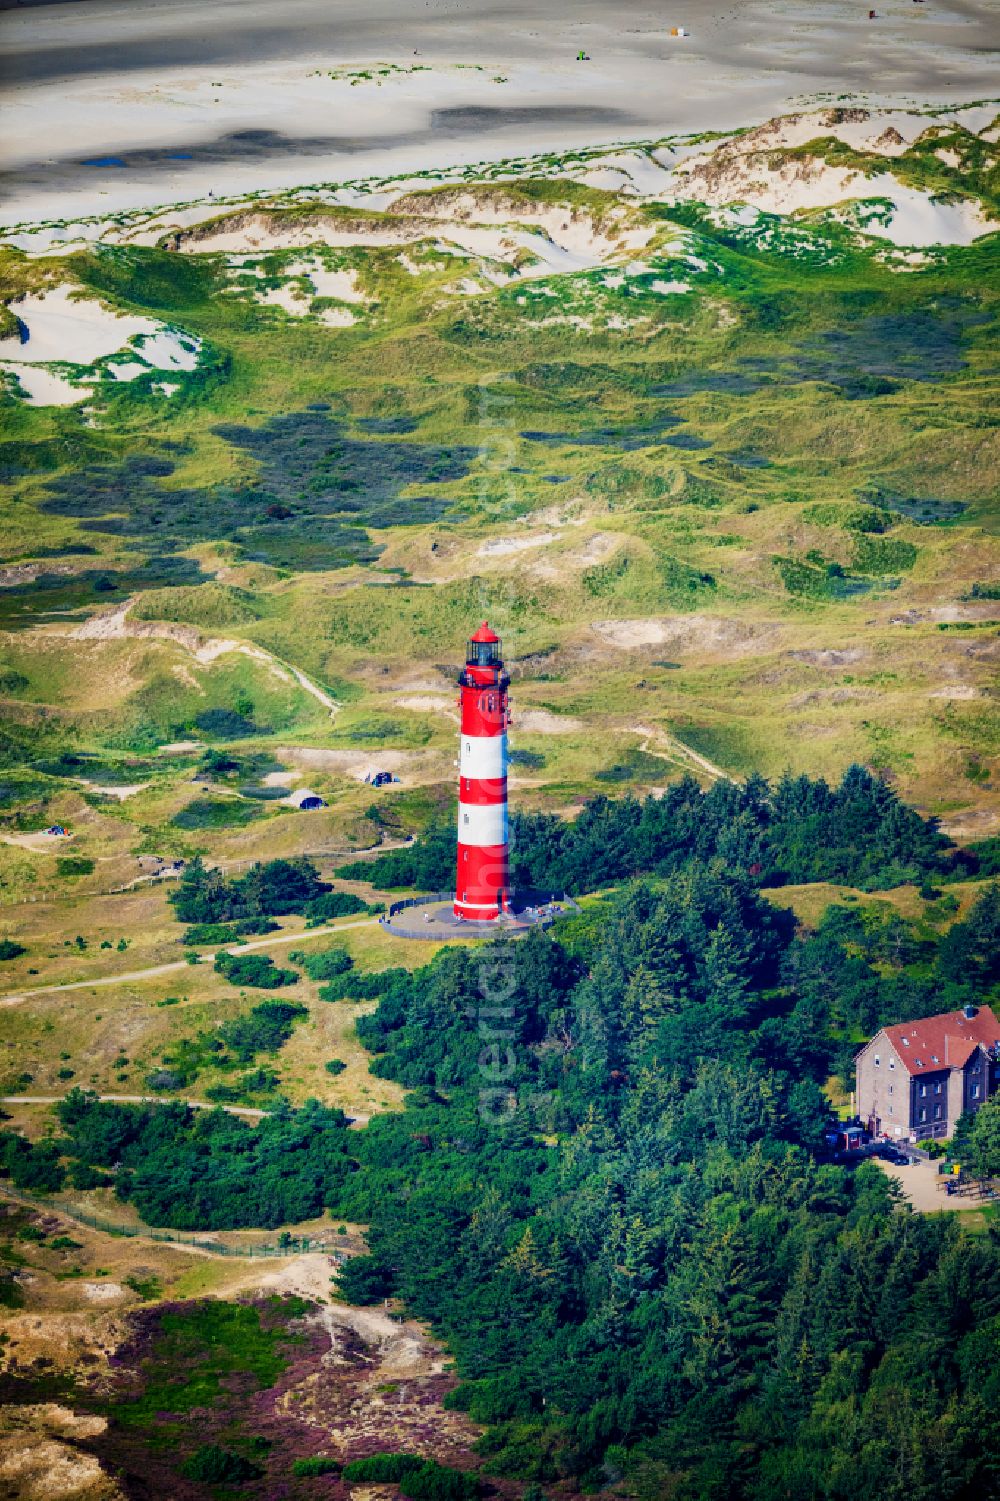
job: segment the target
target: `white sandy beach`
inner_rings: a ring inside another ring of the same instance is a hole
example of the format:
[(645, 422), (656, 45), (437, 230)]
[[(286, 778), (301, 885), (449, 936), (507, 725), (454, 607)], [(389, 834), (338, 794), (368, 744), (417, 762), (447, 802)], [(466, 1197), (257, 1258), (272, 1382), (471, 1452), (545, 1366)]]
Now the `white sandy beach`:
[[(279, 10), (258, 0), (176, 0), (168, 6), (119, 0), (86, 1), (0, 11), (0, 63), (4, 76), (3, 166), (6, 186), (0, 224), (36, 222), (355, 178), (417, 171), (520, 154), (752, 124), (784, 110), (849, 95), (875, 103), (948, 104), (997, 94), (1000, 8), (989, 0), (883, 0), (875, 21), (856, 0), (670, 0), (669, 4), (499, 0), (289, 0)], [(690, 36), (670, 37), (671, 26), (685, 26)]]

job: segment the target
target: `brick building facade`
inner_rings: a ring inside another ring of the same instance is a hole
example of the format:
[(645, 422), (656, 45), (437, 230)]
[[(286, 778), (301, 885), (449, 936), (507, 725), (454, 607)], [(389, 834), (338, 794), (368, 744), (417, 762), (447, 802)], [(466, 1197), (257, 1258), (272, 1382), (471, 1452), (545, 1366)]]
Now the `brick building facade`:
[(989, 1007), (970, 1007), (882, 1029), (856, 1056), (856, 1112), (874, 1134), (909, 1140), (951, 1137), (962, 1113), (971, 1113), (1000, 1088), (1000, 1021)]

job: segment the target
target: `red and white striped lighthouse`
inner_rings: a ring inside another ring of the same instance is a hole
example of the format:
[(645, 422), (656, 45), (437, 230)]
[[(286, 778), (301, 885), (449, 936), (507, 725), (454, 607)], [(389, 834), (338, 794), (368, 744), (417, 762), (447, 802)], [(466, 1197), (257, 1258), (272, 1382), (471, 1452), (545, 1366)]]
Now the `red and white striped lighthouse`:
[(461, 715), (457, 872), (454, 912), (460, 918), (483, 921), (495, 920), (509, 901), (507, 798), (507, 741), (509, 676), (505, 673), (499, 638), (485, 621), (469, 641), (465, 668), (459, 678)]

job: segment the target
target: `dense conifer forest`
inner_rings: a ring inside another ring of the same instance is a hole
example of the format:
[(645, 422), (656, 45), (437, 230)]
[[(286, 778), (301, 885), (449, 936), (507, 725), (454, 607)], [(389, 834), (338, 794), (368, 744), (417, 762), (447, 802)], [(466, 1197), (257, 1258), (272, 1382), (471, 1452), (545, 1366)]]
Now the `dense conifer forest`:
[[(757, 774), (740, 784), (720, 779), (705, 793), (691, 776), (677, 782), (661, 797), (592, 798), (572, 823), (551, 814), (514, 814), (511, 821), (512, 878), (519, 884), (582, 892), (641, 874), (667, 875), (692, 861), (722, 860), (762, 886), (820, 881), (846, 881), (870, 891), (977, 863), (900, 800), (892, 788), (861, 766), (851, 766), (835, 789), (821, 779), (786, 776), (774, 786)], [(340, 868), (343, 876), (432, 890), (449, 883), (454, 873), (454, 828), (447, 821), (411, 848), (387, 853), (372, 863), (353, 862)]]
[[(121, 1106), (76, 1091), (58, 1111), (64, 1138), (34, 1147), (7, 1133), (3, 1157), (15, 1180), (50, 1188), (63, 1173), (110, 1182), (151, 1222), (195, 1227), (272, 1226), (320, 1212), (370, 1225), (368, 1254), (347, 1261), (340, 1294), (360, 1304), (396, 1295), (448, 1343), (460, 1382), (449, 1400), (483, 1425), (488, 1469), (544, 1487), (567, 1477), (591, 1488), (623, 1476), (635, 1496), (683, 1500), (930, 1501), (996, 1494), (1000, 1462), (985, 1442), (1000, 1401), (1000, 1228), (966, 1232), (953, 1216), (916, 1216), (876, 1164), (843, 1167), (824, 1148), (829, 1076), (848, 1078), (858, 1042), (884, 1023), (995, 998), (1000, 980), (1000, 887), (987, 887), (963, 919), (945, 930), (949, 894), (930, 889), (925, 923), (907, 923), (889, 903), (832, 905), (812, 930), (761, 894), (763, 880), (836, 872), (859, 883), (947, 875), (957, 851), (871, 777), (851, 772), (836, 793), (812, 783), (694, 791), (685, 783), (657, 803), (593, 803), (557, 837), (548, 820), (525, 820), (522, 860), (546, 848), (578, 888), (620, 883), (548, 934), (441, 953), (413, 974), (395, 967), (369, 979), (378, 1004), (356, 1023), (376, 1073), (408, 1088), (405, 1111), (375, 1116), (363, 1132), (318, 1104), (279, 1110), (259, 1127), (175, 1105)], [(243, 893), (277, 884), (294, 903), (316, 900), (314, 873), (303, 865), (257, 872), (244, 886), (195, 869), (174, 903), (187, 922), (244, 914)], [(976, 1149), (988, 1153), (998, 1107), (982, 1111)], [(435, 841), (385, 858), (424, 860)], [(331, 981), (330, 996), (353, 989), (348, 970)]]

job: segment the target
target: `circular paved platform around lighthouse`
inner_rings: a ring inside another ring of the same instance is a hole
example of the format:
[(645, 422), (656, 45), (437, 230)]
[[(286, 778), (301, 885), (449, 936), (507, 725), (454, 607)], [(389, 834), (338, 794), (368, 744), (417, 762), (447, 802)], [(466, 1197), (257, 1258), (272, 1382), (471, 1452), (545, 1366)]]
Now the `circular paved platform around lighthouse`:
[(535, 891), (515, 892), (510, 911), (491, 921), (472, 921), (458, 918), (453, 911), (453, 893), (441, 893), (392, 904), (387, 914), (378, 920), (386, 931), (403, 938), (438, 942), (495, 938), (501, 934), (511, 937), (521, 937), (534, 928), (550, 926), (560, 912), (579, 911), (577, 904), (569, 896)]

